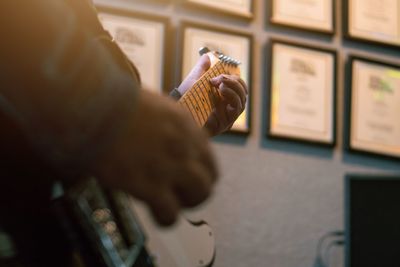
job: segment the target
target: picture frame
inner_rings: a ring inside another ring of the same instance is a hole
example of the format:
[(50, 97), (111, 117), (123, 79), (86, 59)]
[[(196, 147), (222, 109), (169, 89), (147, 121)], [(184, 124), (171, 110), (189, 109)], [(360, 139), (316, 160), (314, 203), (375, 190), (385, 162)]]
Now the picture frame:
[(400, 124), (398, 121), (398, 114), (400, 114), (400, 65), (380, 61), (368, 58), (350, 55), (349, 60), (350, 71), (349, 106), (350, 115), (349, 122), (348, 149), (353, 152), (378, 156), (400, 160)]
[(163, 93), (167, 84), (170, 84), (170, 75), (165, 67), (171, 60), (169, 53), (166, 53), (170, 46), (168, 34), (171, 30), (169, 18), (139, 12), (120, 9), (104, 6), (96, 6), (99, 18), (103, 26), (114, 39), (121, 49), (138, 70), (141, 77), (142, 88), (152, 91), (159, 94)]
[(330, 35), (334, 35), (336, 31), (336, 21), (335, 17), (336, 11), (336, 5), (334, 0), (318, 0), (312, 1), (282, 0), (270, 0), (270, 24), (277, 25), (297, 29), (315, 32)]
[(181, 25), (180, 35), (181, 37), (182, 50), (181, 67), (181, 79), (183, 80), (196, 63), (199, 57), (198, 51), (200, 47), (207, 47), (211, 50), (218, 51), (235, 59), (241, 62), (241, 77), (248, 86), (249, 92), (246, 107), (244, 111), (233, 125), (229, 133), (249, 135), (251, 128), (251, 101), (252, 61), (253, 37), (251, 34), (208, 25), (184, 21)]
[(400, 2), (397, 0), (386, 0), (378, 2), (371, 0), (345, 0), (343, 4), (344, 6), (344, 32), (345, 38), (352, 40), (361, 41), (372, 44), (377, 44), (399, 49), (400, 45)]
[(272, 139), (279, 139), (299, 142), (328, 147), (334, 147), (336, 143), (337, 84), (337, 51), (298, 43), (275, 39), (272, 39), (270, 43), (271, 63), (271, 69), (269, 93), (269, 121), (267, 124), (267, 136)]
[(186, 0), (187, 4), (192, 5), (197, 7), (201, 7), (209, 10), (213, 10), (220, 13), (224, 13), (230, 15), (238, 16), (247, 19), (252, 19), (254, 15), (253, 13), (254, 5), (254, 0)]

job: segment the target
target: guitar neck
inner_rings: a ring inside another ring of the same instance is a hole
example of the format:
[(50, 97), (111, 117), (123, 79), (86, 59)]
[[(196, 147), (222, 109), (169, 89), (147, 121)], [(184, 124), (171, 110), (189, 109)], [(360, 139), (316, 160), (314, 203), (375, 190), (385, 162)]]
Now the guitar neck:
[(218, 62), (212, 67), (190, 88), (182, 97), (179, 101), (180, 104), (189, 111), (193, 118), (201, 128), (204, 126), (215, 106), (220, 96), (218, 91), (210, 82), (209, 80), (222, 74), (226, 74), (227, 72), (222, 61)]

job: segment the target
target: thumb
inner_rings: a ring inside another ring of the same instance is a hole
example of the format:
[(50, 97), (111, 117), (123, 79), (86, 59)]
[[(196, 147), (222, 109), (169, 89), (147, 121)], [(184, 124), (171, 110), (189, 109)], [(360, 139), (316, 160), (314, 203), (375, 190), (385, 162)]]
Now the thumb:
[(211, 62), (207, 54), (204, 55), (202, 55), (194, 67), (178, 88), (178, 90), (182, 95), (195, 84), (196, 81), (210, 68), (211, 64)]
[(208, 55), (205, 54), (200, 57), (200, 58), (190, 73), (189, 76), (192, 80), (197, 80), (210, 68), (211, 64), (210, 60)]

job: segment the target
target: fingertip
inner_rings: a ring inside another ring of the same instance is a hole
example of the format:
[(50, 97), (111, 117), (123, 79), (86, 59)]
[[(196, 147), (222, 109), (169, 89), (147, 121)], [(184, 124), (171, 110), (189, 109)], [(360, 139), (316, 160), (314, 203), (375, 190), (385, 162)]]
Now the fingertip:
[(206, 54), (205, 54), (201, 56), (199, 60), (199, 64), (203, 67), (202, 68), (207, 70), (208, 69), (211, 67), (211, 62), (209, 56)]
[(211, 78), (210, 80), (213, 84), (216, 87), (220, 87), (222, 83), (228, 79), (226, 76), (227, 75), (222, 74), (221, 75)]
[(209, 80), (212, 85), (216, 87), (218, 86), (218, 81), (217, 77), (214, 77)]
[(177, 219), (180, 207), (176, 198), (170, 193), (167, 192), (154, 196), (154, 200), (149, 203), (152, 214), (155, 219), (157, 223), (163, 226), (169, 226), (175, 223)]

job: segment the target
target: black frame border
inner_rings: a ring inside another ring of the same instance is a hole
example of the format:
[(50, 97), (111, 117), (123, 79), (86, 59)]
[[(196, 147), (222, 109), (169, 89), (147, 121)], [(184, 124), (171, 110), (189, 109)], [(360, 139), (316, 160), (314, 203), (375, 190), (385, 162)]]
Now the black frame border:
[(348, 105), (347, 107), (349, 116), (347, 119), (347, 129), (348, 129), (346, 138), (345, 143), (345, 148), (350, 152), (362, 155), (378, 157), (382, 159), (387, 159), (399, 161), (400, 160), (400, 156), (397, 156), (383, 153), (373, 152), (366, 150), (353, 148), (351, 145), (352, 121), (353, 96), (353, 80), (354, 76), (353, 71), (353, 65), (356, 60), (367, 63), (382, 66), (398, 69), (400, 70), (400, 65), (393, 63), (382, 61), (372, 58), (351, 54), (348, 58), (347, 64), (348, 72), (348, 85), (347, 83), (348, 90), (346, 87)]

